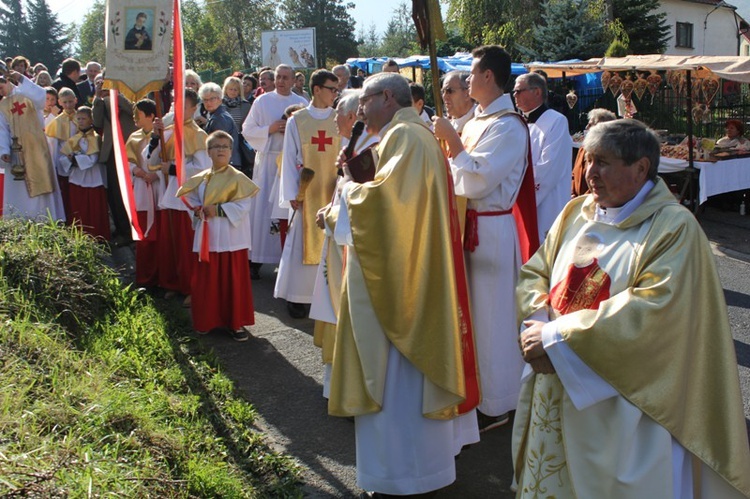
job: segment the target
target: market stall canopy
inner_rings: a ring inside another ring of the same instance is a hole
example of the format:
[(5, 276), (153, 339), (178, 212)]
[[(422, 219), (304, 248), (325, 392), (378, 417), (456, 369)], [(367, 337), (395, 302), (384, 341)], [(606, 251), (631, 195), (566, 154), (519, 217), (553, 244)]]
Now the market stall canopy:
[[(455, 70), (460, 70), (469, 71), (471, 67), (472, 57), (470, 53), (457, 53), (453, 56), (449, 57), (438, 57), (438, 67), (441, 72), (447, 72)], [(375, 73), (380, 71), (389, 57), (374, 57), (372, 58), (351, 58), (346, 61), (347, 64), (364, 70), (369, 74)], [(414, 67), (426, 70), (431, 68), (429, 56), (414, 55), (406, 58), (393, 58), (398, 64), (400, 68)], [(529, 72), (522, 63), (512, 63), (511, 72), (514, 76)]]
[(607, 71), (660, 70), (690, 70), (695, 72), (697, 77), (708, 76), (712, 73), (721, 78), (739, 82), (750, 83), (750, 58), (738, 56), (683, 56), (654, 54), (652, 55), (637, 55), (615, 58), (595, 58), (580, 62), (563, 61), (555, 63), (540, 63), (536, 62), (527, 64), (529, 70), (543, 69), (552, 78), (565, 76), (571, 76), (594, 72)]

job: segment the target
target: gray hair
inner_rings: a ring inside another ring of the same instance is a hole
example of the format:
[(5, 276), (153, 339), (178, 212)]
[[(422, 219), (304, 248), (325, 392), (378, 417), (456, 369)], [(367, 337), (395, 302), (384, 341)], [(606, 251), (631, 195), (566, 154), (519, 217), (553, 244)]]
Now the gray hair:
[(267, 70), (263, 70), (259, 75), (259, 79), (265, 75), (269, 75), (270, 74), (272, 80), (275, 79), (275, 74), (274, 70), (268, 69)]
[(545, 103), (547, 99), (547, 83), (545, 78), (541, 75), (537, 73), (528, 73), (521, 75), (517, 78), (517, 81), (521, 81), (527, 83), (528, 88), (537, 88), (541, 89), (542, 97)]
[(594, 108), (587, 113), (588, 123), (592, 126), (600, 123), (617, 120), (617, 116), (612, 112), (606, 109), (602, 108)]
[(639, 121), (632, 119), (619, 119), (612, 121), (601, 123), (591, 128), (584, 139), (583, 146), (587, 152), (598, 153), (609, 153), (624, 161), (627, 165), (631, 165), (642, 158), (646, 157), (650, 161), (648, 179), (655, 180), (657, 176), (661, 149), (659, 139), (655, 132)]
[(346, 72), (347, 78), (351, 76), (351, 73), (349, 68), (345, 65), (337, 65), (333, 67), (331, 71), (335, 74), (338, 70), (342, 70)]
[(189, 70), (185, 70), (184, 75), (184, 81), (187, 82), (188, 78), (191, 78), (197, 81), (199, 87), (203, 84), (202, 80), (198, 73), (193, 70), (187, 69)]
[(286, 64), (279, 64), (275, 69), (274, 73), (274, 77), (279, 71), (280, 70), (287, 70), (291, 73), (291, 78), (294, 79), (295, 77), (295, 73), (292, 67)]
[(408, 80), (398, 73), (382, 72), (369, 77), (365, 80), (364, 85), (369, 89), (371, 93), (381, 92), (385, 90), (390, 90), (398, 104), (403, 107), (408, 107), (412, 106), (411, 92)]
[(443, 84), (453, 79), (458, 79), (462, 88), (464, 89), (468, 89), (468, 85), (467, 81), (469, 76), (470, 76), (470, 72), (466, 71), (458, 70), (454, 70), (445, 74), (443, 78)]
[(213, 82), (209, 82), (202, 84), (198, 91), (198, 95), (200, 96), (201, 100), (205, 100), (209, 95), (217, 95), (221, 98), (223, 94), (221, 87), (217, 84)]
[(347, 89), (340, 96), (336, 109), (339, 114), (347, 115), (351, 113), (357, 113), (358, 105), (359, 104), (358, 100), (362, 92), (361, 89)]

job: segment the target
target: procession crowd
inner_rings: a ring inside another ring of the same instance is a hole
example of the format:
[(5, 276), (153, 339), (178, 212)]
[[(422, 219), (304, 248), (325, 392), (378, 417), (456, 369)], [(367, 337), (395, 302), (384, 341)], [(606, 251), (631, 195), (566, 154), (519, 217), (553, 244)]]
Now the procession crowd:
[[(0, 67), (0, 159), (4, 164), (3, 217), (51, 218), (75, 226), (101, 241), (131, 245), (132, 225), (117, 176), (119, 147), (110, 122), (117, 119), (123, 135), (136, 218), (143, 235), (135, 243), (137, 285), (184, 299), (197, 334), (227, 333), (244, 342), (254, 321), (252, 281), (270, 276), (261, 266), (277, 267), (274, 297), (285, 300), (290, 317), (315, 319), (314, 343), (320, 347), (325, 370), (323, 389), (331, 416), (355, 418), (357, 480), (364, 497), (429, 497), (456, 480), (455, 460), (465, 446), (479, 443), (481, 433), (513, 422), (514, 487), (518, 497), (602, 497), (635, 498), (750, 497), (750, 454), (734, 349), (723, 296), (708, 242), (693, 215), (679, 204), (658, 175), (659, 138), (641, 122), (592, 109), (583, 145), (575, 161), (566, 117), (550, 107), (545, 74), (528, 73), (511, 80), (510, 56), (498, 45), (475, 48), (470, 72), (452, 71), (442, 76), (440, 90), (446, 117), (436, 117), (426, 105), (424, 88), (401, 75), (395, 61), (373, 76), (353, 75), (347, 65), (313, 71), (309, 79), (286, 64), (228, 77), (220, 86), (186, 70), (184, 89), (174, 89), (169, 73), (160, 92), (136, 102), (104, 91), (102, 65), (65, 59), (58, 78), (19, 55)], [(184, 92), (184, 127), (175, 128), (174, 94)]]

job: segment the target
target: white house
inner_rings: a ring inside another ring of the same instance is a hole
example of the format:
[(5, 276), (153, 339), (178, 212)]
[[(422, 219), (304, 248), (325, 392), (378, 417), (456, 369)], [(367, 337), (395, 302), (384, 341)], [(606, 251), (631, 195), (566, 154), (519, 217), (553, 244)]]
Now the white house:
[[(746, 55), (750, 52), (742, 52), (742, 50), (750, 51), (750, 43), (741, 31), (748, 29), (748, 24), (737, 11), (737, 7), (722, 0), (662, 0), (659, 10), (666, 13), (666, 22), (671, 30), (671, 37), (665, 54), (674, 55)], [(737, 0), (742, 3), (748, 0)], [(742, 46), (743, 40), (746, 45)]]

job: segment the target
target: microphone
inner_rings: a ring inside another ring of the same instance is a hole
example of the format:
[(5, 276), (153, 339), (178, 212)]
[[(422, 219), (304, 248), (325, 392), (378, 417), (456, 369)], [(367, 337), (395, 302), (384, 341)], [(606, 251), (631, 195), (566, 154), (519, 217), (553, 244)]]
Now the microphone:
[(356, 121), (353, 126), (351, 137), (349, 142), (346, 148), (344, 153), (346, 159), (350, 159), (353, 155), (356, 143), (362, 134), (364, 130), (365, 126), (364, 122), (360, 121)]

